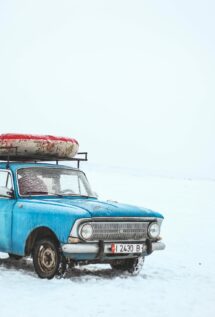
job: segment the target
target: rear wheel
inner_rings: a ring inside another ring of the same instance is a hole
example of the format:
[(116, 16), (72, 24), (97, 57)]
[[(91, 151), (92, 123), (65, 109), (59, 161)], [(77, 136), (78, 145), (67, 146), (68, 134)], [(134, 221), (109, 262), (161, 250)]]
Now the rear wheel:
[(55, 275), (62, 275), (65, 271), (66, 266), (65, 263), (64, 259), (56, 242), (50, 238), (47, 238), (36, 241), (35, 245), (33, 249), (33, 261), (35, 270), (39, 277), (42, 278), (52, 279)]
[(130, 273), (134, 275), (138, 275), (141, 270), (143, 266), (144, 262), (144, 257), (138, 257), (138, 258), (122, 260), (117, 260), (112, 263), (111, 264), (112, 269), (118, 270), (121, 271)]

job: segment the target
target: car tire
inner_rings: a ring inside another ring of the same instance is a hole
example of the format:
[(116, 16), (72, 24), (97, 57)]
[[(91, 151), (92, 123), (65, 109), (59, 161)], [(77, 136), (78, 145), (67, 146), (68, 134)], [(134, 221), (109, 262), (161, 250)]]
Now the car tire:
[(121, 271), (131, 273), (129, 274), (135, 275), (139, 274), (143, 266), (144, 262), (144, 257), (138, 257), (138, 258), (122, 260), (117, 260), (112, 263), (111, 264), (112, 269)]
[(66, 266), (65, 261), (63, 261), (63, 257), (61, 254), (59, 247), (55, 241), (51, 239), (47, 238), (44, 239), (38, 240), (37, 240), (33, 249), (32, 255), (33, 257), (33, 262), (35, 270), (37, 274), (40, 278), (47, 279), (51, 279), (56, 275), (61, 275), (65, 272)]

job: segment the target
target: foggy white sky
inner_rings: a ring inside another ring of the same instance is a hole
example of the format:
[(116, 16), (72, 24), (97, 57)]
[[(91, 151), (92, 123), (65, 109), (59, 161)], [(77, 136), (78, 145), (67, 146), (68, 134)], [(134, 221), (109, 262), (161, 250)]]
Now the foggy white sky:
[(101, 1), (43, 0), (31, 1), (0, 0), (0, 133), (16, 132), (63, 135), (77, 138), (81, 145), (80, 150), (89, 152), (90, 162), (108, 165), (135, 166), (153, 174), (188, 177), (206, 177), (215, 178), (215, 98), (214, 94), (215, 74), (215, 1), (181, 0), (139, 0), (125, 1), (115, 0)]

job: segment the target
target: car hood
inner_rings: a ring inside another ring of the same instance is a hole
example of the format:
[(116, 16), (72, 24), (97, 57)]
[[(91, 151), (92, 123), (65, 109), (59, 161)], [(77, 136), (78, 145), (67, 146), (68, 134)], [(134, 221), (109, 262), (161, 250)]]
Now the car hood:
[(89, 214), (89, 217), (154, 217), (163, 218), (163, 216), (159, 213), (146, 208), (142, 208), (135, 206), (109, 201), (102, 201), (97, 199), (91, 198), (77, 198), (71, 197), (73, 198), (53, 198), (33, 199), (34, 203), (38, 203), (43, 205), (47, 205), (52, 207), (52, 211), (55, 206), (57, 210), (62, 208), (66, 211), (72, 212), (73, 209), (77, 213), (80, 209), (80, 216), (87, 213)]

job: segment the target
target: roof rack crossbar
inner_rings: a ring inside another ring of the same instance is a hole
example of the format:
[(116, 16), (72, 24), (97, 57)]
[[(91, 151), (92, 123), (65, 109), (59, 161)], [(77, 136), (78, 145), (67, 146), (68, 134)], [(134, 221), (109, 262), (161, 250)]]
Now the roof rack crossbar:
[(15, 150), (15, 153), (10, 153), (5, 151), (5, 154), (1, 154), (0, 156), (0, 160), (7, 161), (7, 168), (8, 168), (11, 161), (30, 162), (35, 162), (35, 163), (43, 161), (55, 161), (57, 165), (59, 161), (75, 161), (77, 162), (77, 166), (79, 169), (80, 165), (80, 162), (83, 161), (88, 161), (88, 152), (80, 152), (76, 154), (79, 156), (72, 158), (56, 158), (46, 155), (48, 156), (37, 155), (30, 157), (18, 155), (17, 151), (17, 147), (0, 147), (0, 149), (11, 150)]

